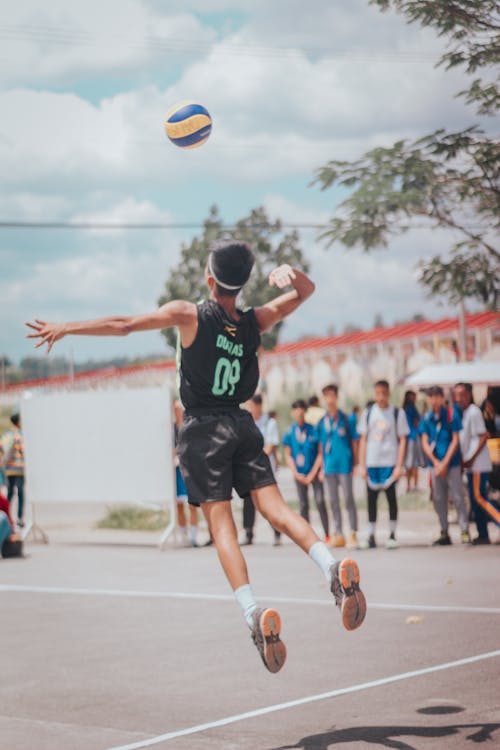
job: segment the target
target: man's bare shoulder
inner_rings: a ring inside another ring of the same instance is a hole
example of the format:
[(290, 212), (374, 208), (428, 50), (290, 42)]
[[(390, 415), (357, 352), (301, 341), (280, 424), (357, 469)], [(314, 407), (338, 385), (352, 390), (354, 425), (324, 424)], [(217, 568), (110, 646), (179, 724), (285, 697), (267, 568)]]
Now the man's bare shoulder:
[(161, 306), (160, 311), (167, 318), (175, 318), (176, 324), (179, 325), (187, 325), (197, 320), (197, 305), (191, 302), (183, 300), (173, 300)]

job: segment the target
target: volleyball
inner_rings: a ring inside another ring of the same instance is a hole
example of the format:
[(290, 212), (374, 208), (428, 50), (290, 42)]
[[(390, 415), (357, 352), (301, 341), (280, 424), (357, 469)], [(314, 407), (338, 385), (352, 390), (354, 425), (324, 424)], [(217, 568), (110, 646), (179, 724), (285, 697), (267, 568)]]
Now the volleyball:
[(196, 148), (206, 142), (210, 134), (212, 126), (212, 121), (209, 112), (201, 105), (193, 101), (180, 101), (171, 107), (166, 114), (165, 123), (165, 132), (170, 141), (179, 147), (186, 149)]

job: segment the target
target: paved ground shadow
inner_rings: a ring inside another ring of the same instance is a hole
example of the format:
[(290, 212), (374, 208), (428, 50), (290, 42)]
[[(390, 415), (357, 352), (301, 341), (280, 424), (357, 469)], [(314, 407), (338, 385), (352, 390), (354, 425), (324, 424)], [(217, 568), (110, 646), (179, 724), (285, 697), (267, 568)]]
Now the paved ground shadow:
[(479, 743), (494, 739), (493, 735), (500, 729), (500, 723), (487, 723), (469, 724), (465, 723), (443, 726), (430, 727), (426, 726), (372, 726), (345, 728), (303, 737), (294, 744), (271, 748), (267, 750), (328, 750), (337, 745), (352, 743), (363, 743), (401, 750), (419, 750), (416, 746), (411, 743), (411, 738), (443, 738), (454, 735), (461, 738), (462, 742)]

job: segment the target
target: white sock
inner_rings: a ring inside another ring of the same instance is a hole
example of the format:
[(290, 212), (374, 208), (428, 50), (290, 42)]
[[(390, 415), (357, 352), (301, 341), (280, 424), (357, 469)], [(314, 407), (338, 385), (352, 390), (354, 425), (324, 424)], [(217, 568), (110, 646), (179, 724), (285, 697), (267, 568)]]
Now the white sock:
[(253, 626), (252, 614), (257, 608), (257, 603), (254, 597), (250, 584), (244, 584), (234, 591), (234, 595), (242, 610), (246, 621), (250, 628)]
[(190, 526), (190, 535), (189, 533), (191, 543), (196, 543), (198, 527), (196, 525), (194, 526)]
[(397, 521), (395, 520), (390, 520), (389, 523), (389, 527), (390, 533), (395, 533), (397, 525)]
[(318, 566), (322, 571), (327, 581), (330, 583), (330, 569), (335, 560), (331, 552), (324, 542), (318, 541), (312, 545), (308, 553), (311, 558)]
[(376, 524), (373, 522), (369, 522), (368, 527), (370, 537), (371, 536), (375, 534), (375, 528)]

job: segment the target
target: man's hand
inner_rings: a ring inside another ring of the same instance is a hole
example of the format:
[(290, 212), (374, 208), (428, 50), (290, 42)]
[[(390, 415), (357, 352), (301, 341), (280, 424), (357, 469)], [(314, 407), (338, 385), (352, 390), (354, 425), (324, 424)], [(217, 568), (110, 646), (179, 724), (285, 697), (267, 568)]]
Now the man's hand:
[(296, 279), (296, 274), (291, 266), (287, 264), (283, 264), (272, 271), (269, 276), (269, 283), (271, 286), (275, 286), (282, 289), (288, 286), (292, 285), (292, 280)]
[(365, 480), (367, 479), (368, 475), (367, 471), (367, 467), (363, 465), (359, 464), (359, 473), (362, 479)]
[(25, 338), (40, 339), (40, 340), (35, 346), (36, 349), (47, 343), (47, 354), (50, 352), (55, 342), (63, 338), (66, 333), (66, 328), (65, 324), (55, 323), (50, 323), (35, 319), (34, 323), (26, 323), (26, 326), (36, 332), (28, 334)]
[(305, 475), (296, 472), (294, 476), (295, 480), (299, 483), (304, 485), (308, 484), (307, 483)]
[(442, 477), (446, 476), (448, 468), (446, 464), (442, 461), (438, 461), (434, 466), (435, 470), (435, 473), (437, 477)]
[(394, 482), (398, 481), (401, 477), (403, 473), (403, 468), (400, 466), (396, 466), (393, 471), (392, 474), (392, 481)]

